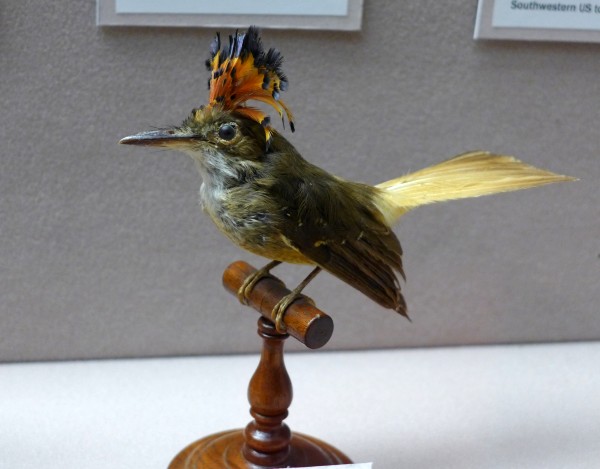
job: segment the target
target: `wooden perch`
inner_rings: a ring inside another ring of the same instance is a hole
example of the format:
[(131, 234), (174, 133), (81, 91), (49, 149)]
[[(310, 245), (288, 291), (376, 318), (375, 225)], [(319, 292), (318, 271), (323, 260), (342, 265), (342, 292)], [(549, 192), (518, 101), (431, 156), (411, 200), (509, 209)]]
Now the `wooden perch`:
[[(305, 297), (301, 297), (292, 303), (288, 308), (284, 317), (284, 322), (287, 328), (287, 333), (312, 349), (320, 348), (328, 342), (332, 335), (334, 326), (332, 318), (309, 302)], [(249, 305), (267, 319), (271, 320), (271, 311), (278, 301), (290, 292), (280, 279), (270, 275), (258, 281), (249, 296)], [(223, 276), (223, 284), (226, 290), (235, 295), (245, 279), (258, 269), (242, 261), (236, 261), (225, 270)]]

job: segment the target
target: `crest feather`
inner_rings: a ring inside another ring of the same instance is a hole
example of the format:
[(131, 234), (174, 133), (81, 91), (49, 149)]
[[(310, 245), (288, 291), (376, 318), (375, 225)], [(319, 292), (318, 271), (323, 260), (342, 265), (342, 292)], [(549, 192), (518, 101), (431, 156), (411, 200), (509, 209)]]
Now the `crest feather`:
[(290, 124), (291, 132), (295, 130), (291, 111), (280, 98), (280, 92), (285, 91), (289, 85), (287, 79), (281, 70), (283, 58), (278, 50), (271, 48), (265, 53), (261, 41), (258, 29), (252, 25), (245, 34), (237, 32), (234, 36), (229, 35), (229, 46), (222, 49), (221, 38), (218, 32), (210, 47), (211, 58), (205, 63), (211, 74), (209, 81), (209, 102), (208, 107), (218, 107), (241, 114), (259, 123), (264, 127), (268, 146), (271, 136), (270, 119), (264, 112), (255, 107), (247, 106), (247, 102), (252, 100), (265, 103), (275, 108), (284, 123), (284, 112)]

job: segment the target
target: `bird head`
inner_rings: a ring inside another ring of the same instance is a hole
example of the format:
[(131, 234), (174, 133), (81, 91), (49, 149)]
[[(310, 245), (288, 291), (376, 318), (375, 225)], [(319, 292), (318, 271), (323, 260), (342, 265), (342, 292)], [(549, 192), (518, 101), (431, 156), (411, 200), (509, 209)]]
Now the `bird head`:
[(179, 126), (144, 132), (123, 138), (119, 143), (135, 145), (157, 146), (180, 150), (192, 155), (195, 159), (217, 154), (251, 161), (268, 151), (276, 132), (271, 128), (270, 119), (261, 109), (247, 105), (248, 101), (258, 101), (269, 105), (276, 109), (283, 122), (285, 114), (294, 132), (293, 116), (280, 97), (280, 92), (286, 90), (288, 82), (281, 70), (282, 55), (275, 49), (264, 51), (257, 27), (250, 27), (247, 32), (229, 36), (229, 46), (223, 50), (218, 32), (210, 47), (210, 58), (205, 62), (210, 74), (208, 85), (209, 91), (208, 104), (194, 109)]
[(235, 157), (251, 159), (256, 155), (264, 153), (266, 146), (266, 139), (263, 127), (259, 124), (233, 112), (219, 109), (205, 107), (193, 110), (180, 126), (143, 132), (123, 138), (120, 143), (125, 144), (161, 147), (182, 151), (193, 156), (205, 153), (220, 153)]

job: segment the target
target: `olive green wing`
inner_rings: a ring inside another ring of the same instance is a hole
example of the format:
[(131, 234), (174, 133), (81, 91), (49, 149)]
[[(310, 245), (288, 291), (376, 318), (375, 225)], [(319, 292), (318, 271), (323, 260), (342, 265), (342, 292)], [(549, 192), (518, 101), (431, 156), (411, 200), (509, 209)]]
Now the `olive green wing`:
[(385, 223), (383, 217), (372, 202), (374, 189), (367, 185), (345, 181), (327, 175), (310, 181), (303, 179), (288, 179), (279, 186), (282, 205), (285, 209), (282, 215), (284, 226), (282, 230), (287, 239), (288, 243), (316, 264), (355, 288), (382, 306), (406, 316), (406, 304), (400, 291), (400, 286), (396, 273), (404, 276), (402, 265), (402, 249), (396, 236)]

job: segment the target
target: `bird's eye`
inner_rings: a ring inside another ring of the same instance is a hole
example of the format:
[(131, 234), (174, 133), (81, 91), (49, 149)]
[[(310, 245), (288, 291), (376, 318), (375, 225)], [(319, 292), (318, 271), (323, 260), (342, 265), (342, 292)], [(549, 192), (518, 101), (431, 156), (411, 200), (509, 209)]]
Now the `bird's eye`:
[(228, 141), (232, 140), (235, 137), (236, 133), (236, 125), (232, 123), (227, 123), (222, 125), (221, 125), (218, 132), (219, 137), (223, 140)]

